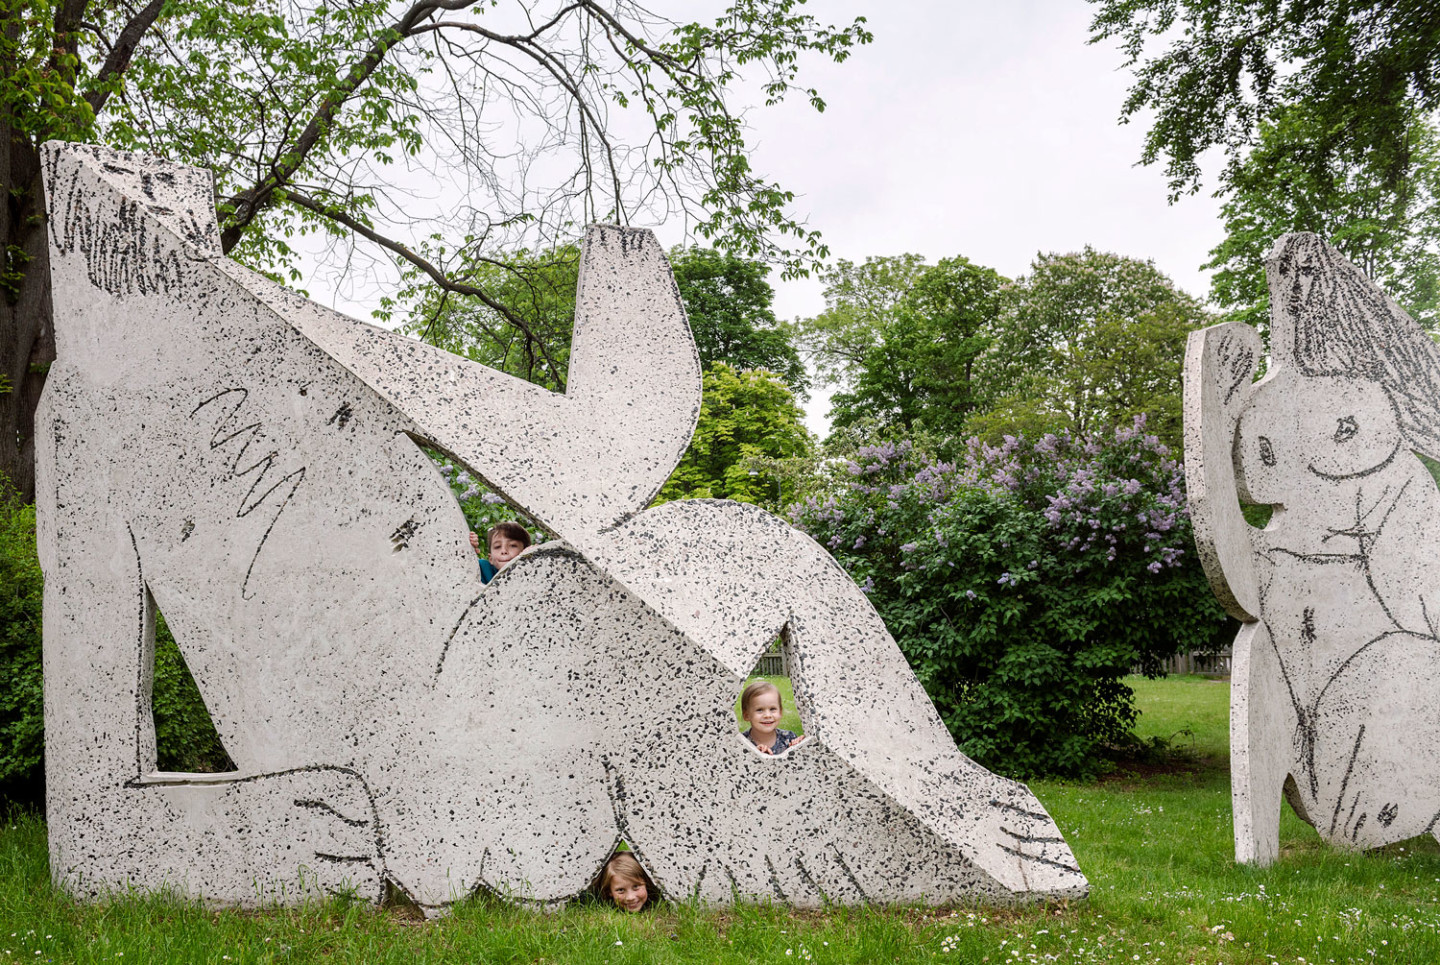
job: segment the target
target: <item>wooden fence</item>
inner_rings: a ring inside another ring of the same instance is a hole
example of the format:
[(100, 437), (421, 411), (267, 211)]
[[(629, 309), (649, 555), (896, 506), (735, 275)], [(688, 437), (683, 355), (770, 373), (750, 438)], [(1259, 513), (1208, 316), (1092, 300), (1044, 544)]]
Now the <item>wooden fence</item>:
[(781, 649), (765, 653), (760, 659), (753, 673), (756, 676), (789, 676), (788, 664), (784, 650)]
[[(1189, 674), (1218, 677), (1227, 677), (1231, 674), (1232, 649), (1226, 649), (1209, 653), (1191, 653), (1176, 655), (1163, 662), (1162, 666), (1167, 674)], [(790, 676), (784, 648), (767, 652), (760, 658), (751, 676)], [(1137, 666), (1132, 672), (1139, 674), (1142, 670)]]

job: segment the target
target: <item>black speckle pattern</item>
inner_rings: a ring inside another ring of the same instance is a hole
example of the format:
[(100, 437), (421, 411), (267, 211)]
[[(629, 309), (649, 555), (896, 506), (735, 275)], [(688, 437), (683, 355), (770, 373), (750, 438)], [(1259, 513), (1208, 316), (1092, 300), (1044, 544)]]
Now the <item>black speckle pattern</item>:
[[(1278, 239), (1267, 261), (1272, 306), (1271, 355), (1265, 378), (1253, 382), (1261, 354), (1259, 336), (1242, 324), (1220, 325), (1192, 335), (1186, 363), (1186, 455), (1189, 496), (1201, 558), (1219, 598), (1244, 624), (1236, 641), (1232, 683), (1232, 765), (1237, 857), (1267, 863), (1277, 856), (1281, 795), (1327, 840), (1347, 848), (1374, 848), (1438, 830), (1440, 808), (1440, 564), (1430, 532), (1440, 520), (1440, 490), (1417, 454), (1440, 457), (1440, 348), (1359, 269), (1314, 234), (1292, 234)], [(1275, 507), (1265, 529), (1250, 528), (1238, 514), (1241, 501)]]
[[(228, 903), (290, 902), (349, 886), (377, 900), (393, 885), (433, 912), (475, 888), (546, 907), (580, 893), (623, 837), (666, 894), (716, 903), (768, 899), (797, 905), (1083, 896), (1087, 884), (1052, 820), (1024, 786), (994, 776), (960, 755), (870, 604), (822, 548), (753, 506), (702, 500), (642, 511), (685, 449), (699, 406), (699, 363), (664, 255), (649, 232), (597, 226), (587, 232), (568, 393), (558, 396), (310, 304), (219, 256), (212, 212), (196, 207), (206, 173), (90, 147), (46, 146), (59, 355), (41, 402), (38, 499), (45, 602), (48, 809), (54, 877), (80, 897), (124, 887), (170, 888)], [(156, 774), (149, 697), (155, 609), (163, 609), (238, 772), (227, 775)], [(562, 538), (532, 549), (482, 586), (458, 506), (416, 440), (446, 449)], [(743, 675), (777, 632), (785, 632), (811, 738), (782, 758), (765, 757), (737, 732), (731, 706)]]

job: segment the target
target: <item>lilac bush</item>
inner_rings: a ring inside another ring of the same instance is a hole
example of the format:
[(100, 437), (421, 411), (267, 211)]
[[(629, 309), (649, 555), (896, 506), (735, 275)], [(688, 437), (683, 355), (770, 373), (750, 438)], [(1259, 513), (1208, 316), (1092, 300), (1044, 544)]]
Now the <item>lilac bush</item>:
[(1211, 646), (1226, 624), (1194, 556), (1181, 469), (1141, 420), (1103, 436), (1046, 435), (1035, 442), (1009, 436), (998, 446), (971, 440), (953, 463), (926, 456), (904, 441), (861, 448), (840, 474), (841, 484), (793, 509), (792, 520), (830, 550), (874, 602), (963, 751), (988, 766), (1016, 776), (1086, 776), (1102, 766), (1107, 750), (1133, 742), (1133, 693), (1120, 679), (1138, 664), (1152, 671), (1171, 653)]

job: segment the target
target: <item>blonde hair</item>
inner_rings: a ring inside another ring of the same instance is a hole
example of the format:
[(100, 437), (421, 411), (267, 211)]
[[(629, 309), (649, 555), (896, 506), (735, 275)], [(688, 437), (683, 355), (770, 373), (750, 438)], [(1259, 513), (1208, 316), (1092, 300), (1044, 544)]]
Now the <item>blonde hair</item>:
[(774, 692), (782, 713), (784, 712), (783, 697), (777, 685), (764, 679), (756, 679), (747, 684), (743, 690), (740, 701), (742, 717), (748, 714), (754, 701), (767, 692)]
[(611, 889), (613, 883), (617, 880), (631, 881), (645, 884), (648, 890), (650, 886), (649, 880), (637, 859), (629, 852), (618, 852), (609, 859), (602, 870), (600, 878), (600, 892), (602, 897), (613, 900)]

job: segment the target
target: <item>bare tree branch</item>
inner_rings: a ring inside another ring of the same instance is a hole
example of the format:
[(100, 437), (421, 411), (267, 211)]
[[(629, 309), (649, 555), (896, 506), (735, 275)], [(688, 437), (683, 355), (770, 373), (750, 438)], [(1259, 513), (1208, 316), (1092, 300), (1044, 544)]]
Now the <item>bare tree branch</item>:
[[(417, 29), (416, 33), (443, 28), (451, 28), (474, 33), (517, 50), (536, 61), (570, 94), (583, 118), (589, 119), (594, 135), (604, 148), (604, 156), (610, 160), (611, 185), (617, 205), (617, 216), (624, 218), (618, 204), (622, 191), (619, 173), (613, 162), (613, 148), (605, 134), (604, 125), (593, 114), (591, 105), (579, 89), (578, 83), (548, 50), (534, 46), (533, 42), (542, 32), (559, 20), (558, 16), (549, 23), (526, 36), (508, 36), (499, 34), (472, 23), (446, 22), (428, 25)], [(565, 8), (565, 12), (580, 8), (590, 9), (588, 4), (577, 3)], [(585, 160), (588, 166), (588, 152)]]
[[(85, 98), (95, 114), (99, 115), (110, 95), (109, 82), (124, 72), (128, 67), (141, 40), (154, 24), (165, 4), (165, 0), (152, 0), (126, 24), (117, 38), (97, 76), (99, 83)], [(78, 0), (79, 6), (83, 8), (85, 0)], [(67, 0), (68, 4), (77, 0)]]
[(465, 9), (479, 0), (420, 0), (380, 36), (360, 60), (353, 64), (346, 76), (322, 101), (316, 112), (299, 136), (269, 173), (252, 186), (229, 200), (232, 213), (222, 233), (222, 249), (228, 252), (240, 239), (245, 229), (259, 213), (276, 190), (286, 183), (313, 150), (346, 100), (373, 74), (390, 50), (401, 40), (413, 35), (417, 24), (441, 10)]
[(291, 188), (286, 188), (284, 192), (285, 199), (330, 220), (336, 221), (359, 235), (392, 252), (422, 271), (444, 292), (473, 296), (514, 326), (539, 345), (549, 373), (558, 385), (564, 386), (565, 379), (545, 342), (532, 331), (525, 320), (509, 308), (496, 300), (482, 288), (457, 280), (407, 246), (384, 236), (345, 212)]

